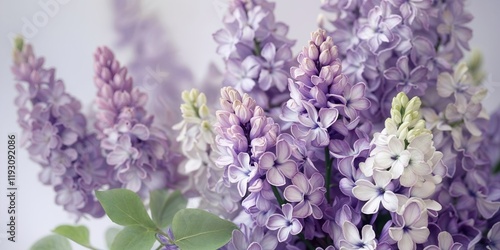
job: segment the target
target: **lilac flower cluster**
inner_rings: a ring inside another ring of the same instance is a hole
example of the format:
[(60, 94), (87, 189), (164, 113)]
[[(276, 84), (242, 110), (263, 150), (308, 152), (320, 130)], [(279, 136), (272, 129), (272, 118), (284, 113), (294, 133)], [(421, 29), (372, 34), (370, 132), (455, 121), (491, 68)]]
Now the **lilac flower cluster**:
[[(217, 122), (214, 128), (216, 135), (215, 140), (219, 156), (215, 163), (225, 171), (221, 182), (226, 189), (234, 189), (238, 191), (238, 196), (234, 197), (232, 202), (238, 204), (249, 218), (244, 220), (243, 229), (247, 226), (254, 229), (246, 232), (258, 234), (255, 229), (265, 235), (272, 234), (265, 226), (268, 218), (277, 208), (277, 201), (274, 194), (280, 195), (278, 189), (272, 183), (282, 187), (285, 183), (285, 178), (291, 178), (297, 171), (297, 167), (294, 161), (290, 160), (291, 151), (287, 143), (281, 138), (279, 125), (271, 118), (266, 116), (263, 109), (257, 105), (255, 100), (247, 94), (241, 95), (237, 90), (231, 87), (222, 87), (220, 102), (222, 109), (216, 112)], [(240, 239), (232, 243), (234, 247), (244, 244), (254, 244), (248, 240), (249, 235), (239, 236), (235, 231), (233, 239)], [(277, 245), (276, 237), (272, 237), (272, 241), (267, 244)], [(225, 207), (229, 211), (237, 209), (233, 207)], [(288, 237), (287, 233), (282, 235)]]
[[(441, 98), (439, 104), (420, 110), (422, 102), (416, 97), (410, 99), (402, 92), (393, 98), (389, 112), (392, 117), (385, 121), (385, 128), (370, 141), (371, 125), (360, 117), (361, 112), (369, 108), (370, 102), (364, 97), (364, 83), (351, 84), (348, 78), (342, 74), (342, 64), (331, 38), (321, 30), (313, 33), (309, 45), (298, 55), (299, 67), (292, 67), (289, 85), (291, 99), (283, 105), (282, 119), (292, 124), (290, 134), (276, 130), (274, 144), (254, 144), (257, 139), (252, 133), (275, 123), (270, 118), (257, 129), (253, 119), (264, 114), (246, 94), (242, 97), (235, 89), (223, 89), (221, 101), (222, 110), (217, 113), (218, 126), (216, 144), (221, 153), (218, 164), (225, 169), (224, 181), (237, 185), (242, 201), (243, 215), (234, 220), (242, 223), (242, 231), (234, 234), (228, 249), (248, 249), (252, 245), (268, 244), (274, 248), (347, 249), (421, 249), (493, 247), (499, 237), (496, 219), (500, 204), (496, 185), (485, 186), (498, 178), (488, 174), (491, 166), (486, 154), (468, 153), (483, 146), (480, 139), (486, 130), (486, 117), (480, 103), (485, 94), (481, 88), (468, 84), (465, 66), (459, 66), (453, 77), (448, 71), (440, 74), (435, 87)], [(266, 234), (276, 234), (277, 243), (270, 240), (263, 243), (251, 238), (252, 229)]]
[(356, 1), (340, 0), (338, 1), (324, 1), (322, 8), (326, 11), (333, 14), (335, 18), (329, 19), (324, 16), (320, 20), (320, 26), (326, 29), (330, 28), (332, 37), (339, 47), (339, 55), (345, 59), (343, 63), (345, 73), (351, 80), (365, 82), (367, 86), (367, 96), (373, 104), (369, 111), (363, 112), (363, 116), (375, 123), (380, 122), (389, 116), (390, 102), (397, 92), (403, 91), (410, 96), (421, 96), (433, 93), (432, 89), (425, 91), (430, 87), (435, 86), (439, 72), (451, 72), (452, 68), (463, 56), (463, 49), (469, 49), (468, 43), (472, 36), (472, 30), (465, 25), (473, 19), (471, 15), (464, 10), (464, 0), (453, 0), (449, 1), (435, 0), (412, 0), (408, 1), (396, 0), (362, 0)]
[[(324, 30), (312, 33), (312, 41), (306, 46), (298, 57), (299, 67), (290, 69), (296, 81), (290, 79), (288, 83), (292, 98), (284, 104), (282, 118), (286, 121), (292, 123), (291, 134), (280, 132), (280, 127), (270, 118), (265, 116), (263, 111), (247, 93), (242, 96), (234, 89), (223, 88), (221, 102), (222, 110), (217, 111), (216, 142), (221, 155), (217, 163), (226, 169), (225, 179), (230, 183), (235, 183), (243, 199), (241, 203), (247, 218), (242, 222), (248, 227), (263, 227), (264, 232), (277, 234), (278, 248), (304, 244), (309, 247), (322, 241), (325, 245), (329, 230), (323, 230), (325, 213), (331, 213), (330, 198), (344, 196), (339, 189), (331, 187), (341, 178), (338, 174), (333, 174), (332, 169), (338, 170), (339, 161), (331, 159), (332, 155), (347, 159), (345, 165), (349, 170), (360, 152), (368, 150), (368, 137), (363, 129), (354, 129), (359, 126), (359, 112), (369, 107), (369, 102), (364, 96), (364, 84), (351, 84), (341, 72), (341, 62), (331, 38), (326, 36)], [(235, 236), (231, 244), (238, 245), (243, 244)], [(355, 148), (351, 150), (350, 140), (354, 142)], [(350, 149), (341, 148), (344, 144)], [(360, 127), (371, 127), (367, 124)]]
[(224, 173), (223, 168), (218, 167), (215, 162), (219, 155), (217, 150), (213, 150), (212, 146), (215, 140), (215, 132), (213, 126), (215, 119), (214, 115), (210, 113), (205, 94), (195, 89), (189, 91), (185, 91), (181, 94), (184, 102), (181, 106), (183, 120), (174, 126), (174, 129), (180, 130), (177, 140), (181, 145), (182, 154), (186, 157), (178, 167), (180, 173), (189, 177), (188, 184), (182, 187), (183, 193), (190, 197), (201, 197), (200, 207), (211, 212), (228, 219), (232, 219), (237, 215), (240, 210), (238, 206), (235, 202), (240, 199), (237, 189), (232, 189), (227, 186), (221, 181)]
[(169, 142), (163, 131), (152, 126), (153, 116), (148, 115), (144, 107), (148, 97), (132, 85), (132, 80), (127, 74), (127, 69), (122, 67), (107, 47), (98, 48), (94, 56), (95, 60), (95, 84), (98, 89), (96, 104), (99, 109), (97, 116), (96, 126), (101, 147), (106, 152), (106, 162), (114, 169), (113, 176), (122, 186), (145, 195), (150, 190), (174, 186), (177, 181), (176, 170), (172, 168), (174, 156), (169, 152)]
[(291, 47), (295, 42), (286, 38), (288, 26), (280, 22), (276, 22), (273, 12), (275, 5), (264, 0), (253, 0), (249, 1), (231, 0), (223, 18), (225, 29), (218, 30), (214, 35), (215, 40), (219, 45), (216, 51), (224, 58), (226, 66), (226, 73), (223, 85), (232, 86), (239, 91), (249, 93), (266, 112), (273, 108), (280, 107), (281, 103), (287, 98), (287, 89), (286, 80), (289, 76), (288, 70), (292, 59)]
[(18, 108), (18, 122), (23, 131), (22, 144), (27, 147), (31, 159), (43, 167), (39, 175), (40, 181), (46, 185), (52, 185), (56, 193), (55, 202), (69, 212), (73, 213), (79, 217), (89, 215), (96, 217), (104, 216), (104, 211), (93, 195), (93, 190), (105, 186), (113, 186), (114, 182), (109, 177), (111, 169), (102, 155), (96, 135), (86, 130), (86, 119), (80, 110), (81, 104), (65, 91), (64, 81), (56, 79), (55, 68), (44, 68), (44, 58), (36, 57), (31, 46), (23, 43), (22, 39), (17, 39), (14, 54), (14, 63), (12, 71), (17, 81), (16, 87), (18, 94), (15, 103)]
[[(482, 106), (481, 102), (486, 93), (484, 88), (473, 85), (473, 80), (465, 64), (460, 64), (453, 73), (443, 72), (438, 76), (437, 91), (441, 101), (435, 106), (424, 109), (423, 114), (433, 132), (437, 148), (444, 153), (443, 161), (447, 168), (448, 179), (443, 184), (435, 197), (441, 204), (446, 204), (440, 214), (436, 223), (436, 227), (449, 232), (455, 238), (459, 239), (464, 246), (472, 247), (477, 246), (492, 246), (493, 242), (488, 237), (500, 237), (499, 235), (491, 235), (486, 238), (486, 233), (498, 220), (498, 212), (500, 208), (500, 191), (499, 186), (489, 184), (497, 182), (498, 177), (492, 174), (495, 157), (490, 160), (489, 147), (494, 148), (495, 136), (488, 136), (488, 115)], [(496, 121), (494, 119), (490, 122), (494, 125)]]

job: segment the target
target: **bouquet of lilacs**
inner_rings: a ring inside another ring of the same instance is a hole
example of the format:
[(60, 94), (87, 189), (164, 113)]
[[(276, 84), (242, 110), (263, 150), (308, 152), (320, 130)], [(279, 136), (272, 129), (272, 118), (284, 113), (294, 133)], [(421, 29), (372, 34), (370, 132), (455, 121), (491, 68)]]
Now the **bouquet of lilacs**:
[[(296, 57), (292, 53), (293, 40), (287, 38), (288, 26), (275, 20), (274, 5), (266, 0), (230, 0), (223, 18), (224, 27), (213, 34), (226, 68), (222, 76), (218, 105), (206, 101), (211, 97), (196, 89), (184, 90), (177, 124), (171, 129), (156, 121), (163, 114), (147, 109), (148, 95), (141, 90), (107, 47), (98, 48), (94, 55), (96, 96), (94, 114), (84, 115), (79, 102), (65, 91), (63, 82), (55, 78), (55, 70), (44, 68), (43, 58), (36, 57), (31, 46), (16, 40), (13, 69), (19, 94), (16, 103), (25, 144), (32, 159), (42, 166), (40, 181), (55, 188), (57, 204), (79, 217), (106, 215), (124, 228), (111, 237), (110, 249), (195, 249), (426, 249), (500, 249), (500, 186), (498, 181), (500, 138), (496, 132), (500, 119), (500, 110), (489, 116), (481, 103), (486, 94), (477, 58), (467, 64), (463, 59), (473, 32), (465, 25), (473, 19), (464, 9), (464, 0), (332, 0), (323, 2), (319, 26)], [(62, 225), (32, 247), (42, 249), (50, 244), (67, 245), (67, 238), (90, 249), (97, 249), (89, 243), (88, 229), (82, 226)], [(140, 53), (134, 65), (159, 60)], [(129, 22), (116, 25), (125, 33)], [(193, 201), (193, 208), (185, 208), (188, 200)], [(93, 121), (93, 126), (87, 126), (87, 120)], [(147, 47), (140, 39), (136, 43)]]

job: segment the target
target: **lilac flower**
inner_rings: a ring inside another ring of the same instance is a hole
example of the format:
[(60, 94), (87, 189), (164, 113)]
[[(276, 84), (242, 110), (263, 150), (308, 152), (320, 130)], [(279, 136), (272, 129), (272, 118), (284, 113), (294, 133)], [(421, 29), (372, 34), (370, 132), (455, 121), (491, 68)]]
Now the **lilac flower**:
[(297, 218), (294, 218), (292, 214), (293, 212), (293, 208), (291, 204), (283, 204), (282, 207), (283, 215), (279, 214), (274, 214), (270, 216), (267, 222), (267, 228), (271, 230), (278, 230), (277, 238), (279, 242), (285, 242), (289, 237), (289, 235), (297, 235), (302, 231), (303, 227)]
[(225, 27), (214, 34), (214, 39), (219, 45), (217, 51), (224, 57), (227, 71), (224, 81), (224, 85), (234, 87), (240, 91), (249, 93), (265, 111), (270, 110), (275, 106), (280, 106), (285, 99), (281, 96), (286, 90), (286, 79), (289, 75), (288, 67), (292, 58), (291, 47), (295, 42), (286, 38), (288, 28), (285, 24), (275, 21), (274, 10), (274, 4), (264, 1), (249, 1), (244, 3), (237, 0), (231, 0), (223, 19)]
[(392, 31), (392, 29), (398, 25), (401, 21), (401, 17), (395, 14), (390, 14), (386, 11), (383, 10), (385, 6), (375, 6), (368, 14), (367, 24), (366, 24), (360, 28), (357, 34), (362, 40), (367, 40), (371, 51), (375, 53), (381, 44), (391, 42), (394, 38)]
[(494, 224), (488, 232), (487, 237), (489, 241), (488, 244), (489, 249), (496, 250), (500, 249), (500, 222), (499, 224), (498, 222)]
[(427, 87), (426, 84), (427, 79), (426, 75), (428, 70), (424, 66), (420, 66), (416, 67), (410, 71), (408, 63), (409, 59), (405, 56), (399, 58), (397, 62), (397, 67), (389, 68), (384, 72), (384, 76), (390, 81), (396, 83), (398, 91), (402, 91), (406, 93), (414, 93), (418, 95), (422, 95)]
[(362, 83), (357, 83), (350, 88), (346, 88), (344, 95), (345, 99), (345, 106), (344, 111), (349, 118), (354, 119), (358, 116), (358, 110), (365, 110), (369, 108), (370, 104), (369, 100), (364, 96), (366, 86)]
[(391, 227), (389, 232), (392, 239), (397, 240), (399, 249), (416, 249), (416, 243), (422, 243), (426, 242), (430, 232), (427, 227), (428, 223), (428, 216), (427, 211), (425, 205), (421, 202), (417, 200), (408, 200), (398, 213), (397, 217), (396, 222), (397, 227)]
[[(472, 135), (476, 136), (480, 136), (482, 133), (480, 129), (476, 125), (475, 121), (478, 117), (482, 108), (480, 104), (469, 103), (463, 98), (459, 98), (454, 105), (452, 104), (448, 105), (445, 111), (445, 115), (450, 123), (457, 122), (463, 122), (465, 126)], [(459, 138), (454, 138), (457, 139), (457, 143)]]
[(424, 248), (424, 250), (459, 250), (463, 248), (462, 244), (458, 242), (454, 242), (452, 237), (451, 234), (445, 231), (441, 231), (438, 236), (439, 246), (431, 245)]
[(288, 86), (286, 84), (288, 75), (287, 71), (282, 69), (287, 62), (291, 57), (292, 53), (290, 47), (284, 46), (278, 48), (272, 43), (266, 43), (262, 49), (261, 55), (264, 60), (260, 60), (261, 62), (261, 69), (259, 77), (259, 87), (265, 91), (269, 90), (272, 86), (276, 86), (279, 91), (284, 92)]
[(375, 157), (375, 161), (377, 165), (382, 169), (389, 169), (390, 173), (392, 174), (392, 178), (398, 178), (403, 174), (404, 170), (408, 165), (411, 155), (409, 151), (405, 150), (403, 143), (397, 137), (393, 136), (389, 136), (388, 143), (388, 147), (380, 150)]
[(119, 138), (118, 143), (116, 147), (112, 152), (108, 154), (107, 159), (107, 163), (111, 165), (121, 165), (127, 161), (130, 160), (130, 161), (134, 161), (138, 159), (139, 155), (139, 151), (131, 145), (131, 140), (129, 136), (126, 135)]
[(248, 92), (252, 90), (256, 84), (255, 79), (259, 75), (260, 69), (260, 65), (257, 60), (253, 57), (248, 57), (242, 61), (229, 60), (227, 64), (228, 75), (226, 79), (227, 82), (226, 85), (231, 85), (242, 92)]
[(417, 19), (422, 23), (424, 27), (428, 27), (429, 18), (426, 12), (432, 5), (432, 0), (412, 0), (408, 1), (396, 0), (389, 0), (390, 3), (396, 7), (398, 7), (401, 12), (402, 16), (410, 25)]
[[(472, 16), (468, 13), (464, 11), (463, 7), (464, 3), (461, 1), (453, 1), (447, 3), (446, 9), (442, 12), (441, 16), (441, 22), (437, 28), (437, 32), (445, 38), (450, 40), (450, 45), (458, 44), (466, 49), (469, 49), (468, 41), (472, 38), (472, 30), (464, 25), (472, 20)], [(455, 56), (460, 57), (463, 55), (459, 53)]]
[(246, 153), (239, 153), (237, 158), (238, 162), (229, 166), (228, 169), (228, 173), (229, 181), (233, 183), (238, 183), (238, 190), (241, 197), (245, 195), (247, 188), (249, 182), (253, 181), (257, 174), (257, 170), (258, 170), (256, 166), (250, 166), (250, 156)]
[(259, 160), (259, 168), (267, 171), (266, 178), (269, 183), (274, 186), (282, 186), (286, 184), (286, 178), (291, 179), (298, 171), (295, 161), (290, 160), (291, 154), (291, 149), (289, 144), (284, 140), (278, 140), (276, 147), (276, 155), (271, 152), (266, 152), (262, 154)]
[(341, 244), (340, 250), (372, 250), (376, 249), (377, 245), (375, 238), (375, 233), (371, 225), (367, 225), (363, 226), (360, 237), (359, 229), (352, 223), (348, 221), (343, 223), (342, 229), (343, 231), (344, 240), (341, 241), (340, 246)]
[(467, 65), (463, 63), (458, 66), (453, 75), (448, 72), (444, 72), (439, 75), (437, 81), (437, 89), (439, 96), (444, 97), (448, 97), (454, 94), (455, 99), (463, 99), (463, 97), (472, 97), (477, 93), (478, 89), (472, 85), (472, 78), (468, 72)]
[(314, 173), (308, 180), (304, 174), (298, 172), (292, 179), (292, 185), (286, 187), (284, 191), (284, 195), (285, 199), (291, 202), (297, 202), (293, 209), (293, 216), (299, 218), (305, 218), (311, 215), (316, 219), (320, 219), (323, 217), (323, 213), (319, 207), (324, 201), (324, 195), (326, 191), (324, 185), (324, 179), (322, 175), (318, 173)]
[(303, 102), (303, 106), (306, 110), (308, 114), (300, 115), (298, 119), (300, 123), (306, 130), (302, 130), (301, 127), (295, 126), (292, 127), (292, 133), (297, 137), (304, 140), (309, 143), (317, 147), (327, 146), (329, 143), (329, 136), (327, 130), (337, 119), (338, 115), (338, 111), (335, 109), (325, 108), (321, 108), (318, 112), (311, 103)]
[(256, 249), (265, 250), (271, 250), (276, 249), (278, 244), (276, 236), (269, 231), (265, 233), (263, 227), (258, 227), (250, 228), (242, 224), (241, 230), (234, 230), (232, 234), (232, 238), (230, 243), (227, 248), (230, 250), (258, 250)]
[(465, 209), (476, 209), (484, 218), (488, 219), (492, 217), (500, 208), (500, 202), (494, 202), (488, 199), (484, 180), (477, 172), (472, 172), (467, 175), (463, 181), (457, 180), (450, 185), (449, 190), (451, 196), (459, 198), (459, 201), (456, 206), (458, 210)]
[(53, 149), (60, 146), (60, 140), (58, 134), (58, 129), (54, 126), (53, 126), (48, 122), (43, 125), (42, 129), (34, 130), (32, 134), (32, 143), (28, 149), (30, 153), (36, 155), (40, 155), (44, 158), (48, 157)]
[(367, 201), (361, 210), (364, 214), (376, 214), (378, 211), (381, 202), (388, 211), (395, 212), (398, 208), (398, 199), (392, 190), (394, 190), (394, 186), (391, 180), (391, 173), (384, 171), (385, 172), (374, 171), (373, 178), (375, 185), (371, 182), (367, 180), (362, 179), (355, 182), (355, 186), (352, 190), (353, 195), (360, 200)]

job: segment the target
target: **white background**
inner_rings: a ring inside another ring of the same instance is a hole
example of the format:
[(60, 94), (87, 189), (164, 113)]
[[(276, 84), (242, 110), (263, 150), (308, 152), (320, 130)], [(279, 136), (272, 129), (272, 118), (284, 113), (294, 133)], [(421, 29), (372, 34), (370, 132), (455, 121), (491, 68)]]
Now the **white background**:
[[(21, 135), (16, 120), (16, 109), (13, 104), (16, 94), (13, 77), (10, 71), (12, 46), (9, 37), (13, 34), (20, 34), (24, 24), (23, 18), (31, 20), (43, 11), (42, 3), (48, 0), (28, 1), (0, 0), (0, 175), (0, 249), (27, 249), (38, 239), (50, 233), (57, 225), (74, 223), (74, 218), (54, 203), (55, 194), (52, 187), (43, 186), (38, 180), (39, 166), (30, 162), (25, 149), (19, 149), (17, 181), (19, 188), (17, 204), (18, 214), (16, 244), (6, 243), (5, 234), (6, 215), (5, 174), (7, 134), (13, 132)], [(113, 26), (112, 1), (84, 0), (66, 0), (44, 26), (39, 28), (30, 41), (34, 46), (37, 55), (46, 57), (46, 66), (57, 67), (57, 77), (64, 80), (67, 91), (78, 98), (86, 108), (94, 99), (96, 91), (93, 82), (93, 53), (97, 46), (106, 45), (113, 48), (117, 38)], [(211, 36), (221, 25), (218, 14), (212, 1), (204, 0), (179, 1), (169, 0), (147, 0), (142, 2), (145, 15), (157, 15), (160, 19), (181, 64), (191, 69), (196, 82), (200, 82), (202, 77), (206, 74), (209, 62), (213, 61), (221, 66), (221, 58), (215, 53), (216, 45)], [(491, 92), (487, 98), (486, 103), (488, 110), (493, 110), (500, 102), (497, 97), (500, 93), (500, 73), (498, 73), (500, 61), (500, 16), (498, 12), (500, 5), (499, 0), (469, 0), (468, 9), (476, 17), (471, 26), (474, 31), (474, 37), (470, 45), (484, 52), (486, 70), (488, 74), (488, 88)], [(295, 53), (303, 46), (309, 37), (310, 32), (316, 29), (316, 19), (319, 11), (319, 1), (305, 0), (295, 0), (291, 1), (279, 0), (277, 4), (277, 20), (286, 22), (290, 27), (289, 37), (299, 40), (294, 48)], [(91, 241), (96, 247), (105, 248), (104, 232), (111, 224), (108, 218), (96, 220), (83, 219), (80, 223), (89, 226), (91, 233)], [(117, 50), (117, 57), (123, 61), (127, 58), (127, 51)]]

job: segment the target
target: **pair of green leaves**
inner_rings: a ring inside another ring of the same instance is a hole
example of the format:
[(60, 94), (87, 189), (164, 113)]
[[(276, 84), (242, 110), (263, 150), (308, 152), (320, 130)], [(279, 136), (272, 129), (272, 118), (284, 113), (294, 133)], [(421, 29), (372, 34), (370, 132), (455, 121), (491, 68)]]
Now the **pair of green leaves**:
[(152, 191), (151, 196), (150, 208), (153, 220), (148, 215), (139, 197), (134, 192), (124, 189), (116, 189), (114, 190), (96, 192), (97, 197), (101, 203), (109, 218), (114, 222), (125, 227), (116, 237), (111, 246), (111, 250), (118, 249), (128, 249), (147, 250), (152, 247), (156, 239), (155, 235), (158, 233), (164, 233), (160, 229), (170, 225), (175, 239), (170, 239), (172, 243), (185, 250), (205, 250), (216, 249), (227, 243), (230, 239), (233, 230), (237, 228), (234, 224), (205, 211), (197, 209), (185, 209), (187, 202), (179, 192), (175, 192), (169, 195), (164, 191)]
[[(131, 249), (136, 250), (150, 250), (156, 240), (156, 233), (165, 234), (161, 229), (170, 225), (174, 236), (171, 242), (184, 250), (192, 250), (216, 249), (226, 244), (230, 240), (233, 229), (238, 229), (234, 224), (208, 212), (198, 209), (185, 209), (187, 202), (180, 192), (176, 191), (170, 194), (162, 190), (151, 192), (150, 201), (151, 214), (153, 219), (150, 218), (139, 196), (130, 190), (122, 189), (114, 189), (106, 191), (97, 191), (96, 196), (101, 203), (108, 217), (117, 224), (124, 226), (122, 230), (116, 234), (110, 248), (112, 250), (118, 249), (123, 250)], [(53, 249), (62, 250), (71, 249), (67, 240), (59, 235), (63, 236), (77, 243), (90, 249), (97, 249), (90, 245), (88, 229), (83, 226), (59, 226), (54, 231), (57, 235), (48, 236), (35, 244), (31, 250), (40, 250)], [(54, 247), (56, 244), (62, 248)]]

